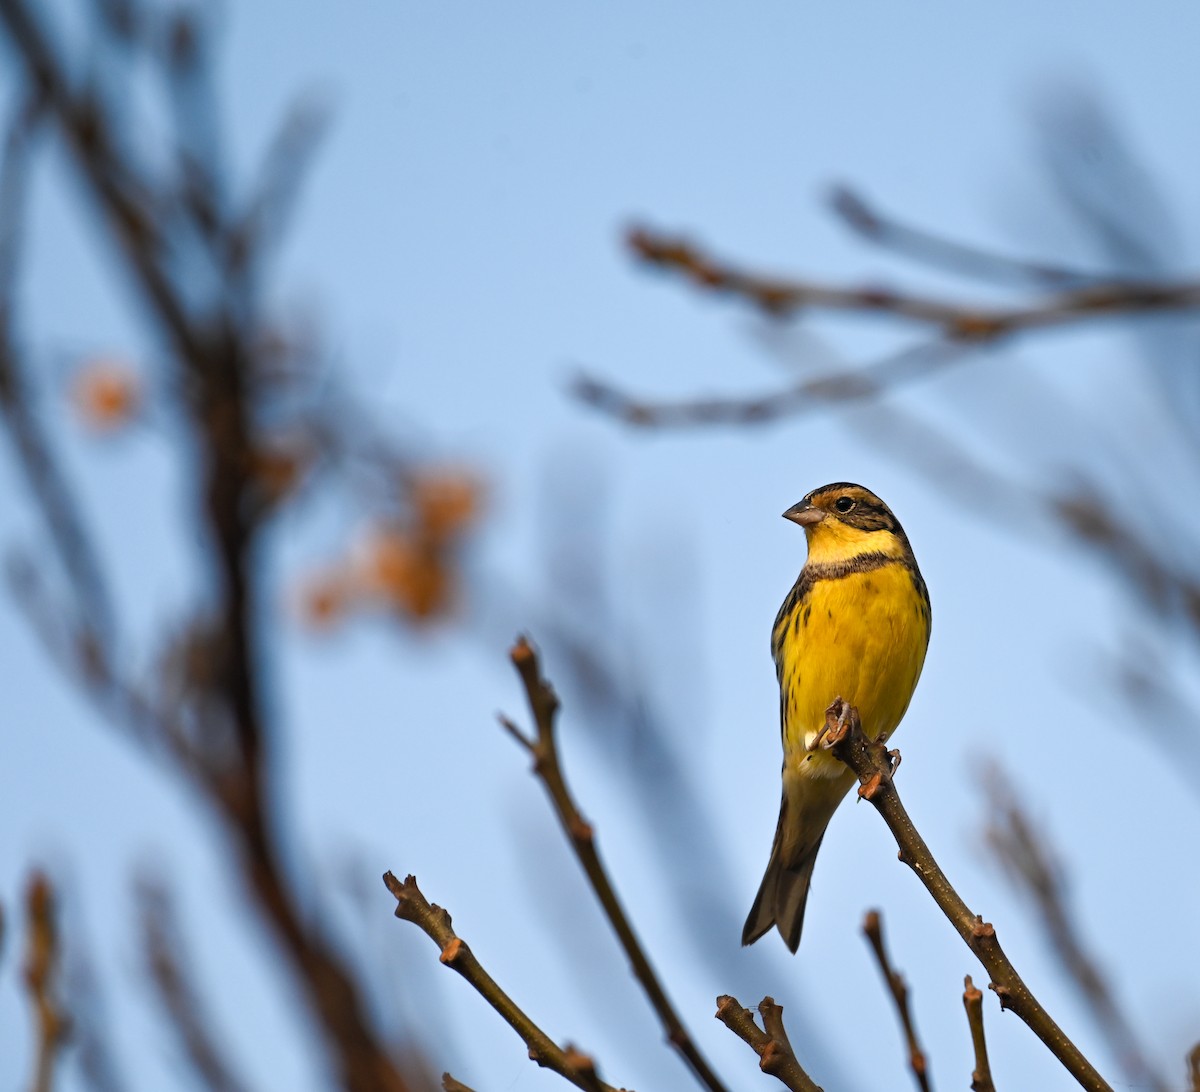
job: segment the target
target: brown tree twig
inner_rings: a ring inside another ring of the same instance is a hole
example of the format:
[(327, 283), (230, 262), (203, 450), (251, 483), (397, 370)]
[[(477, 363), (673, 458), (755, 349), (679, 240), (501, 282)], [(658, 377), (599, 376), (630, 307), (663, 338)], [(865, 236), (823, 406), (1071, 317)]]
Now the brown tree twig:
[(450, 914), (441, 907), (428, 902), (419, 888), (415, 877), (410, 875), (402, 882), (390, 871), (383, 875), (384, 884), (397, 900), (395, 916), (415, 924), (441, 948), (440, 961), (461, 975), (518, 1034), (528, 1047), (529, 1057), (539, 1065), (551, 1069), (585, 1092), (617, 1092), (599, 1078), (595, 1063), (589, 1056), (570, 1046), (560, 1047), (511, 999), (482, 966), (466, 943), (454, 933)]
[(228, 1060), (223, 1056), (189, 972), (175, 911), (165, 887), (153, 880), (145, 879), (137, 885), (143, 951), (148, 970), (157, 990), (164, 1011), (182, 1047), (189, 1064), (202, 1086), (213, 1092), (240, 1092), (247, 1087), (235, 1074)]
[(55, 892), (48, 878), (36, 871), (30, 878), (26, 892), (27, 941), (24, 968), (25, 984), (34, 1009), (37, 1040), (35, 1055), (35, 1070), (31, 1086), (32, 1092), (50, 1092), (54, 1085), (56, 1062), (69, 1033), (70, 1022), (59, 995), (60, 953)]
[(1085, 948), (1069, 908), (1066, 878), (1052, 852), (1045, 830), (1037, 830), (1018, 803), (1014, 791), (998, 767), (992, 767), (985, 776), (985, 786), (992, 809), (985, 840), (1007, 873), (1034, 905), (1049, 946), (1084, 1001), (1104, 1039), (1110, 1044), (1130, 1083), (1136, 1087), (1169, 1092), (1168, 1082), (1149, 1064), (1133, 1027), (1121, 1009), (1097, 961)]
[(747, 272), (708, 254), (685, 239), (642, 228), (631, 229), (626, 240), (634, 253), (648, 264), (677, 273), (701, 287), (741, 297), (773, 316), (783, 316), (806, 310), (825, 310), (886, 315), (933, 327), (946, 338), (975, 342), (993, 341), (1021, 331), (1073, 324), (1099, 317), (1139, 313), (1193, 310), (1200, 306), (1200, 282), (1117, 282), (1089, 285), (1052, 293), (1027, 306), (999, 307), (954, 302), (881, 288), (836, 286), (820, 282), (778, 278)]
[(1200, 1092), (1200, 1041), (1189, 1052), (1186, 1059), (1188, 1070), (1189, 1092)]
[(534, 771), (549, 796), (562, 827), (630, 963), (633, 972), (659, 1018), (670, 1044), (680, 1053), (700, 1083), (713, 1092), (725, 1092), (724, 1086), (700, 1051), (671, 1002), (622, 905), (596, 848), (595, 831), (582, 815), (568, 787), (558, 753), (554, 724), (559, 705), (558, 697), (542, 675), (537, 654), (526, 638), (520, 637), (510, 651), (510, 656), (523, 682), (537, 734), (529, 738), (511, 720), (500, 718), (507, 731), (534, 757)]
[(991, 1075), (984, 1029), (982, 1004), (983, 994), (973, 983), (972, 978), (968, 974), (964, 981), (963, 1003), (966, 1012), (972, 1040), (975, 1062), (970, 1088), (974, 1092), (996, 1092)]
[(895, 1005), (905, 1038), (909, 1056), (909, 1064), (920, 1092), (930, 1092), (927, 1058), (917, 1036), (909, 1005), (908, 989), (904, 979), (891, 965), (883, 939), (881, 913), (871, 909), (864, 918), (863, 931), (869, 942)]
[(906, 811), (893, 782), (893, 758), (883, 743), (866, 738), (857, 711), (838, 697), (827, 711), (827, 733), (823, 745), (855, 772), (860, 782), (859, 796), (869, 801), (884, 819), (900, 848), (899, 859), (911, 867), (961, 937), (987, 970), (1002, 1007), (1014, 1011), (1088, 1092), (1112, 1092), (1111, 1088), (1035, 998), (1001, 948), (994, 927), (972, 912), (947, 879)]
[(782, 1008), (769, 997), (764, 998), (759, 1007), (763, 1028), (758, 1027), (750, 1010), (746, 1009), (733, 996), (723, 995), (717, 998), (716, 1018), (754, 1050), (759, 1057), (762, 1071), (776, 1078), (793, 1092), (822, 1092), (805, 1071), (794, 1054), (782, 1023)]
[(448, 1071), (442, 1075), (442, 1086), (443, 1092), (474, 1092), (474, 1090), (467, 1085), (453, 1077)]

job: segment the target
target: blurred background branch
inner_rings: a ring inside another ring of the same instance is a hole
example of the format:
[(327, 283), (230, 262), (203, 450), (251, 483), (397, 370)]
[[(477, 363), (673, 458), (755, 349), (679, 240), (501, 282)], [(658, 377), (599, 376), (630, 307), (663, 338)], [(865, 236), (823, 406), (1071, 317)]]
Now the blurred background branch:
[(243, 1092), (248, 1086), (234, 1073), (230, 1061), (225, 1057), (210, 1023), (187, 966), (186, 954), (169, 893), (159, 880), (147, 877), (139, 884), (137, 892), (146, 966), (174, 1035), (199, 1085), (211, 1092)]
[(63, 1000), (60, 977), (61, 957), (58, 916), (54, 889), (45, 875), (35, 872), (28, 881), (25, 904), (27, 936), (24, 975), (30, 1003), (34, 1013), (33, 1027), (36, 1038), (35, 1071), (30, 1083), (31, 1092), (49, 1092), (54, 1086), (59, 1059), (70, 1035), (70, 1019)]
[(1066, 873), (1053, 851), (1047, 831), (1033, 822), (1018, 802), (1013, 787), (998, 766), (987, 768), (983, 780), (989, 806), (989, 818), (985, 836), (987, 845), (1011, 881), (1034, 908), (1051, 952), (1086, 1004), (1102, 1035), (1114, 1050), (1127, 1079), (1132, 1085), (1167, 1092), (1169, 1085), (1149, 1064), (1135, 1031), (1118, 1004), (1095, 958), (1086, 950), (1081, 939), (1077, 915), (1071, 911)]

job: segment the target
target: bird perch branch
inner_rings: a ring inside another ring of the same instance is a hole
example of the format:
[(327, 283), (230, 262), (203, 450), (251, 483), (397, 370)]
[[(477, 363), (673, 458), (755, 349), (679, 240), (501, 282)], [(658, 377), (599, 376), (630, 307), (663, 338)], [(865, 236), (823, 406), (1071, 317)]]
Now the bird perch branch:
[(827, 710), (827, 732), (823, 745), (856, 773), (860, 783), (859, 796), (869, 801), (881, 815), (898, 843), (900, 860), (913, 869), (945, 915), (991, 976), (990, 988), (997, 994), (1002, 1007), (1014, 1011), (1052, 1052), (1083, 1088), (1093, 1092), (1113, 1092), (1108, 1084), (1039, 1003), (1002, 950), (993, 926), (971, 911), (947, 879), (902, 804), (893, 782), (893, 757), (882, 742), (869, 740), (863, 731), (858, 712), (839, 698)]

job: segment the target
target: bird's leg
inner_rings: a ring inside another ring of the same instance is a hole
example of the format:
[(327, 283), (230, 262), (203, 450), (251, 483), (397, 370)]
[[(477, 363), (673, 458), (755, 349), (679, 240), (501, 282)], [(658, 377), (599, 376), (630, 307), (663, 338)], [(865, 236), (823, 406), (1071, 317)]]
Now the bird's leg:
[[(844, 731), (845, 723), (850, 707), (839, 695), (826, 710), (826, 720), (811, 742), (805, 747), (809, 751), (818, 751), (825, 737), (835, 726), (839, 731)], [(838, 710), (836, 722), (833, 718)]]

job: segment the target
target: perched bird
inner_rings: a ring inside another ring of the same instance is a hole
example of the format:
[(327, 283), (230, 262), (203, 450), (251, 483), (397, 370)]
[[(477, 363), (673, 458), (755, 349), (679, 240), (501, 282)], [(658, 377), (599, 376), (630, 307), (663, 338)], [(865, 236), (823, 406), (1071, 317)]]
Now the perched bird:
[(859, 484), (835, 483), (814, 490), (783, 515), (805, 529), (809, 554), (796, 582), (778, 612), (771, 637), (779, 685), (783, 756), (781, 809), (769, 863), (743, 930), (742, 944), (751, 944), (775, 925), (793, 953), (798, 948), (814, 862), (830, 818), (854, 781), (854, 773), (817, 744), (827, 707), (839, 696), (858, 709), (867, 736), (888, 739), (908, 707), (924, 662), (932, 617), (926, 588), (904, 530), (884, 502)]

